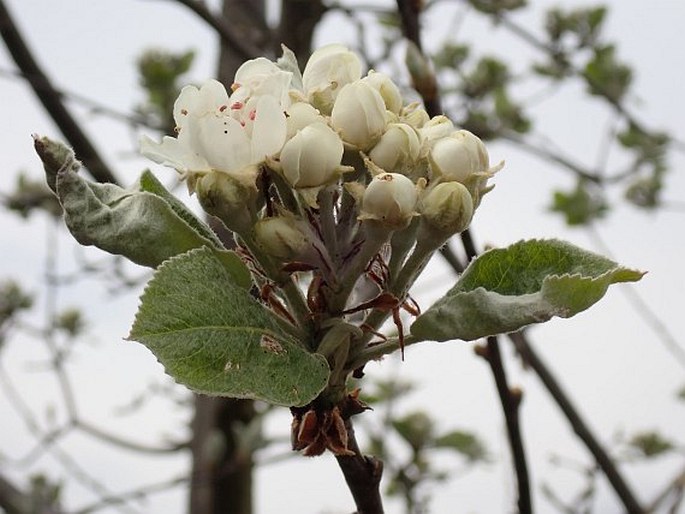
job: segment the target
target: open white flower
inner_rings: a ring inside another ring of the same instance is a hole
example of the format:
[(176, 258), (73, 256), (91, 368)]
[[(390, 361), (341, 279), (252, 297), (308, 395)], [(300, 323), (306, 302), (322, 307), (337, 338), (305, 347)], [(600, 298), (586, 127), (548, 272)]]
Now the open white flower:
[(213, 170), (227, 173), (238, 179), (253, 183), (256, 172), (255, 166), (281, 151), (286, 135), (286, 120), (279, 99), (270, 95), (253, 95), (246, 101), (230, 99), (222, 83), (210, 79), (199, 89), (194, 86), (184, 87), (174, 105), (174, 113), (178, 134), (177, 138), (165, 136), (160, 144), (145, 136), (141, 140), (141, 152), (154, 161), (175, 168), (185, 178), (188, 174), (206, 173)]
[(267, 58), (261, 57), (244, 62), (237, 70), (231, 88), (233, 92), (231, 96), (232, 103), (239, 102), (245, 103), (251, 98), (263, 96), (270, 96), (278, 99), (282, 108), (286, 109), (290, 104), (289, 92), (292, 80), (292, 73), (283, 70)]
[(302, 76), (304, 91), (311, 103), (325, 114), (329, 114), (337, 95), (344, 86), (360, 79), (361, 75), (361, 63), (357, 55), (341, 44), (330, 44), (315, 51), (308, 60)]

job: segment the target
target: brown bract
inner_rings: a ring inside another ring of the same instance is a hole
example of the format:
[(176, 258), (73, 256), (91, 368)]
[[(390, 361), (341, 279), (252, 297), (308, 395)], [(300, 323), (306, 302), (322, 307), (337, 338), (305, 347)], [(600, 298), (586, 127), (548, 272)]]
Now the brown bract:
[(337, 456), (351, 456), (356, 454), (348, 448), (348, 433), (344, 420), (369, 408), (365, 403), (358, 399), (359, 393), (358, 389), (348, 395), (342, 402), (331, 409), (321, 409), (311, 405), (300, 408), (292, 408), (293, 418), (291, 429), (291, 440), (293, 451), (301, 451), (306, 456), (317, 456), (323, 454), (327, 449)]

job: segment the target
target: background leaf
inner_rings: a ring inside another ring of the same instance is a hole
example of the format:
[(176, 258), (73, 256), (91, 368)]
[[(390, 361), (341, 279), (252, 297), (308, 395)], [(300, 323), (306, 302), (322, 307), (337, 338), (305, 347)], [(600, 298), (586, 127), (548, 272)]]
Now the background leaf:
[(245, 290), (235, 284), (234, 280), (208, 248), (199, 248), (165, 262), (157, 271), (145, 290), (129, 338), (141, 342), (153, 352), (173, 378), (197, 392), (228, 397), (261, 399), (276, 404), (291, 406), (302, 406), (313, 400), (328, 382), (329, 368), (323, 356), (306, 352), (285, 334), (274, 315), (260, 304)]
[(642, 272), (621, 267), (613, 261), (558, 240), (533, 240), (519, 242), (507, 248), (491, 250), (473, 260), (453, 288), (415, 321), (411, 328), (412, 334), (420, 339), (442, 341), (454, 339), (472, 340), (491, 335), (515, 331), (529, 324), (547, 321), (553, 316), (570, 317), (588, 308), (604, 295), (609, 285), (619, 282), (637, 281), (643, 276)]

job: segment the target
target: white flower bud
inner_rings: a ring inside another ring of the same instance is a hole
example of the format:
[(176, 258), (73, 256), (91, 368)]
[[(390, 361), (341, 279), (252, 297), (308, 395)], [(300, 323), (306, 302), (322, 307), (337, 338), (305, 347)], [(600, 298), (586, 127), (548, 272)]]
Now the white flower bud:
[(440, 139), (451, 136), (456, 130), (451, 120), (443, 115), (439, 115), (430, 119), (421, 127), (420, 132), (425, 145), (430, 148)]
[(383, 99), (387, 110), (395, 114), (399, 114), (403, 103), (401, 94), (398, 87), (389, 76), (371, 70), (366, 77), (361, 80), (366, 82), (377, 90)]
[(421, 148), (421, 144), (416, 130), (407, 124), (403, 123), (395, 123), (387, 125), (389, 126), (379, 141), (370, 152), (369, 156), (372, 161), (386, 171), (392, 171), (403, 172), (414, 168), (419, 157)]
[(400, 115), (400, 120), (403, 122), (408, 124), (417, 129), (422, 128), (425, 124), (429, 122), (430, 118), (423, 105), (419, 102), (412, 102), (412, 103), (402, 108)]
[(453, 133), (448, 137), (444, 137), (436, 141), (429, 155), (432, 170), (435, 177), (445, 181), (454, 181), (466, 183), (474, 173), (487, 173), (489, 169), (489, 157), (484, 144), (478, 137), (466, 130), (460, 130)]
[(408, 225), (412, 217), (416, 215), (416, 207), (418, 196), (416, 187), (412, 181), (404, 175), (393, 173), (381, 173), (373, 178), (363, 194), (360, 220), (368, 219), (380, 221), (385, 225), (394, 229), (402, 228)]
[(284, 146), (280, 155), (280, 160), (284, 177), (293, 188), (305, 188), (318, 187), (329, 183), (337, 179), (341, 170), (340, 166), (342, 157), (344, 151), (343, 144), (338, 135), (324, 123), (316, 122), (298, 131)]
[(335, 102), (331, 115), (331, 123), (334, 128), (339, 131), (343, 140), (355, 146), (361, 150), (367, 150), (374, 145), (381, 136), (386, 126), (386, 113), (385, 104), (379, 92), (367, 83), (358, 81), (342, 88)]
[(360, 79), (361, 75), (361, 63), (358, 56), (341, 44), (331, 44), (323, 47), (315, 51), (308, 60), (302, 76), (304, 91), (312, 104), (326, 114), (329, 114), (336, 98), (344, 86)]
[(298, 102), (291, 105), (287, 111), (286, 128), (287, 126), (286, 139), (290, 139), (295, 135), (297, 131), (302, 129), (309, 125), (318, 122), (325, 123), (325, 118), (310, 104), (306, 102)]
[(292, 216), (280, 216), (260, 219), (254, 226), (255, 240), (262, 250), (271, 256), (281, 260), (296, 260), (301, 258), (310, 249), (311, 245), (309, 239), (304, 232), (299, 229), (298, 224)]
[(430, 190), (424, 197), (422, 203), (422, 219), (444, 238), (463, 231), (469, 226), (474, 210), (474, 204), (471, 194), (465, 186), (458, 182), (445, 182), (439, 184)]

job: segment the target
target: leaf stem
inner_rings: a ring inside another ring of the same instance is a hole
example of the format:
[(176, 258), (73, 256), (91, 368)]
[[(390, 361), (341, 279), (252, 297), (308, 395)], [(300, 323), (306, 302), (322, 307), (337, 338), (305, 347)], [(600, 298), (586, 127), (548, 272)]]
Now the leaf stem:
[[(385, 341), (366, 348), (360, 351), (355, 355), (353, 360), (346, 367), (353, 370), (358, 368), (370, 361), (379, 359), (384, 356), (394, 352), (400, 348), (400, 342), (399, 338), (390, 338)], [(411, 345), (418, 343), (425, 341), (424, 340), (410, 334), (404, 336), (403, 345), (405, 348)]]
[(307, 305), (304, 295), (291, 276), (285, 274), (279, 271), (274, 264), (272, 259), (266, 255), (250, 236), (246, 235), (240, 237), (241, 241), (247, 248), (269, 278), (275, 282), (281, 289), (288, 305), (289, 311), (295, 318), (298, 324), (303, 330), (306, 337), (302, 339), (303, 332), (298, 332), (298, 339), (303, 345), (313, 331), (313, 326), (311, 313)]

